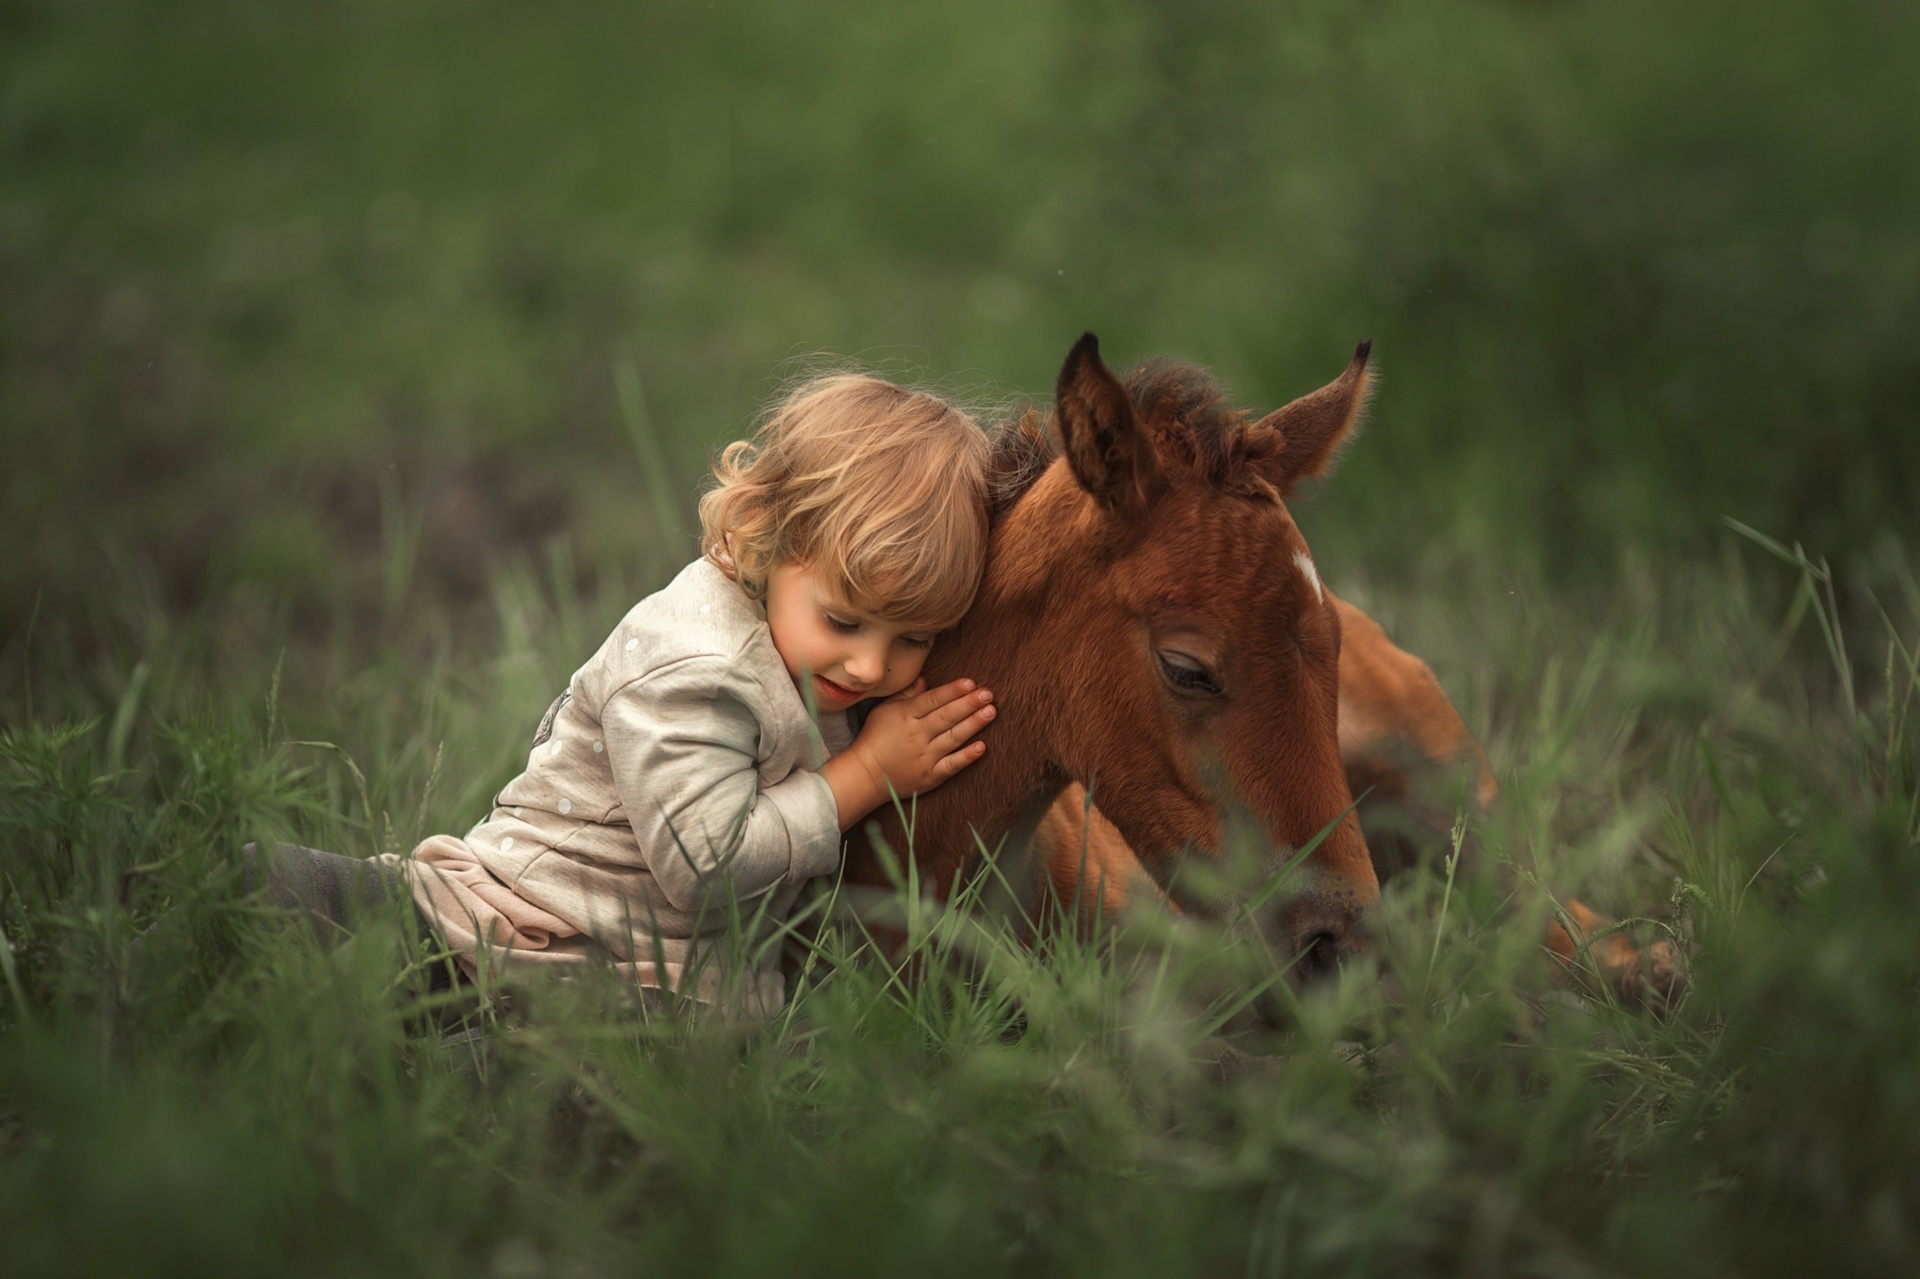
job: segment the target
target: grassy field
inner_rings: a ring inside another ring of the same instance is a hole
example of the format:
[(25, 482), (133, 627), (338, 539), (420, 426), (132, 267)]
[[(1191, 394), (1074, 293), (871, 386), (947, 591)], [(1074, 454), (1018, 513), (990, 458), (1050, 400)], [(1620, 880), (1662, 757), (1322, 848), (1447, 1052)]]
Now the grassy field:
[[(0, 0), (0, 440), (9, 551), (0, 564), (0, 1248), (7, 1273), (867, 1274), (1913, 1273), (1920, 1216), (1920, 733), (1920, 430), (1920, 174), (1910, 157), (1920, 19), (1909, 6), (1598, 3), (992, 4), (949, 14), (894, 5), (350, 3), (148, 5)], [(379, 926), (326, 951), (239, 890), (239, 845), (279, 838), (366, 856), (469, 825), (519, 766), (539, 711), (617, 617), (692, 555), (691, 500), (706, 459), (796, 367), (842, 357), (924, 377), (989, 408), (1045, 391), (1069, 343), (1090, 327), (1116, 361), (1168, 351), (1205, 361), (1260, 407), (1324, 382), (1368, 335), (1385, 374), (1368, 431), (1300, 517), (1328, 579), (1432, 663), (1494, 759), (1504, 799), (1478, 827), (1485, 867), (1399, 881), (1379, 915), (1380, 955), (1399, 997), (1358, 968), (1263, 1032), (1232, 1015), (1267, 963), (1207, 931), (1144, 917), (1038, 956), (956, 916), (917, 931), (924, 980), (896, 983), (849, 924), (829, 931), (789, 1018), (765, 1031), (641, 1015), (597, 983), (524, 991), (481, 1082), (397, 998), (402, 939)], [(1551, 892), (1580, 896), (1690, 950), (1694, 986), (1659, 1020), (1558, 980), (1536, 944)]]

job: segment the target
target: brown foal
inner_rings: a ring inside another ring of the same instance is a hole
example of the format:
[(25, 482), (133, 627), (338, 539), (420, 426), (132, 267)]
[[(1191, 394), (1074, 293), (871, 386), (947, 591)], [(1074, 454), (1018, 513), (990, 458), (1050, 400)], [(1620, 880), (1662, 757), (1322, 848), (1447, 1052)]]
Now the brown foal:
[[(1301, 976), (1324, 970), (1367, 943), (1362, 914), (1378, 900), (1378, 882), (1352, 805), (1338, 739), (1341, 620), (1283, 500), (1299, 481), (1325, 473), (1359, 417), (1368, 387), (1366, 343), (1336, 381), (1258, 420), (1230, 406), (1213, 378), (1191, 365), (1154, 361), (1116, 379), (1088, 334), (1067, 355), (1048, 422), (1060, 443), (1056, 452), (1035, 411), (1001, 433), (995, 463), (1001, 487), (982, 585), (972, 610), (937, 646), (925, 674), (932, 685), (963, 674), (991, 689), (1011, 732), (996, 733), (984, 758), (917, 802), (911, 842), (898, 813), (885, 812), (877, 824), (891, 848), (910, 849), (924, 883), (944, 897), (980, 844), (999, 851), (999, 871), (1018, 893), (1036, 900), (1049, 872), (1043, 826), (1069, 785), (1089, 786), (1139, 872), (1183, 906), (1182, 864), (1219, 860), (1235, 827), (1251, 827), (1269, 877), (1311, 847), (1257, 922)], [(885, 882), (864, 832), (854, 835), (846, 872), (850, 882)]]
[[(890, 847), (909, 851), (930, 891), (944, 898), (979, 848), (992, 851), (1019, 907), (1033, 920), (1047, 888), (1091, 917), (1145, 895), (1208, 914), (1236, 904), (1217, 895), (1198, 901), (1182, 891), (1182, 865), (1221, 859), (1234, 826), (1251, 826), (1266, 876), (1299, 862), (1253, 923), (1304, 980), (1368, 945), (1362, 914), (1378, 899), (1380, 881), (1418, 858), (1417, 844), (1446, 836), (1454, 814), (1432, 800), (1434, 779), (1469, 774), (1468, 796), (1484, 810), (1499, 792), (1484, 753), (1425, 662), (1394, 645), (1373, 618), (1326, 590), (1284, 500), (1300, 480), (1325, 474), (1358, 421), (1368, 391), (1368, 343), (1335, 381), (1260, 419), (1229, 406), (1216, 381), (1194, 365), (1153, 360), (1116, 379), (1089, 333), (1068, 354), (1048, 417), (1031, 410), (998, 436), (995, 513), (983, 584), (971, 612), (938, 645), (926, 671), (931, 685), (965, 674), (994, 691), (1005, 730), (980, 761), (916, 802), (911, 839), (898, 812), (884, 811), (876, 826)], [(1548, 929), (1547, 948), (1572, 966), (1589, 940), (1593, 968), (1627, 1001), (1663, 1007), (1684, 981), (1670, 943), (1639, 950), (1584, 904), (1572, 902)], [(850, 836), (849, 882), (886, 882), (865, 831)]]

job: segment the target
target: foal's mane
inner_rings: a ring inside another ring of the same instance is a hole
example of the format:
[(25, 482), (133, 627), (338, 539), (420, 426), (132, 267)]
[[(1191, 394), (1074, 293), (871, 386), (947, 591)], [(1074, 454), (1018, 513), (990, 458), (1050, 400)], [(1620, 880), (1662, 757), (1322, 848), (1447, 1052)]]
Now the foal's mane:
[[(1277, 433), (1254, 433), (1246, 430), (1254, 414), (1230, 403), (1223, 387), (1206, 368), (1163, 356), (1137, 364), (1120, 378), (1140, 421), (1154, 441), (1162, 464), (1180, 464), (1225, 493), (1276, 501), (1280, 495), (1248, 465), (1271, 454), (1280, 443)], [(1010, 512), (1060, 453), (1053, 414), (1030, 404), (995, 432), (990, 475), (991, 518), (997, 522)]]

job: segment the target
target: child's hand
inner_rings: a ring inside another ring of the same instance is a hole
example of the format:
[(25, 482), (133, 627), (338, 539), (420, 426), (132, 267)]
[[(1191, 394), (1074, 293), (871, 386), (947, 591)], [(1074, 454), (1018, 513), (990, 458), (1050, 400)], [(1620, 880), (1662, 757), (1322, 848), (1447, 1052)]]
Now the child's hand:
[(984, 754), (985, 743), (968, 740), (995, 717), (991, 691), (976, 690), (973, 680), (962, 679), (929, 691), (923, 678), (873, 708), (855, 742), (822, 770), (834, 792), (843, 830), (886, 801), (890, 792), (903, 797), (924, 793), (940, 784)]

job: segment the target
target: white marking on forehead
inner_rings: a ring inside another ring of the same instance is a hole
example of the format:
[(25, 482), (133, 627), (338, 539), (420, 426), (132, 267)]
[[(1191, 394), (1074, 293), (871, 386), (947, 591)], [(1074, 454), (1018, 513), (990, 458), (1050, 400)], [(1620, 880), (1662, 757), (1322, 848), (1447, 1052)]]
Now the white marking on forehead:
[(1302, 550), (1294, 554), (1294, 562), (1306, 580), (1315, 589), (1316, 597), (1324, 600), (1324, 592), (1315, 565), (1307, 553)]

